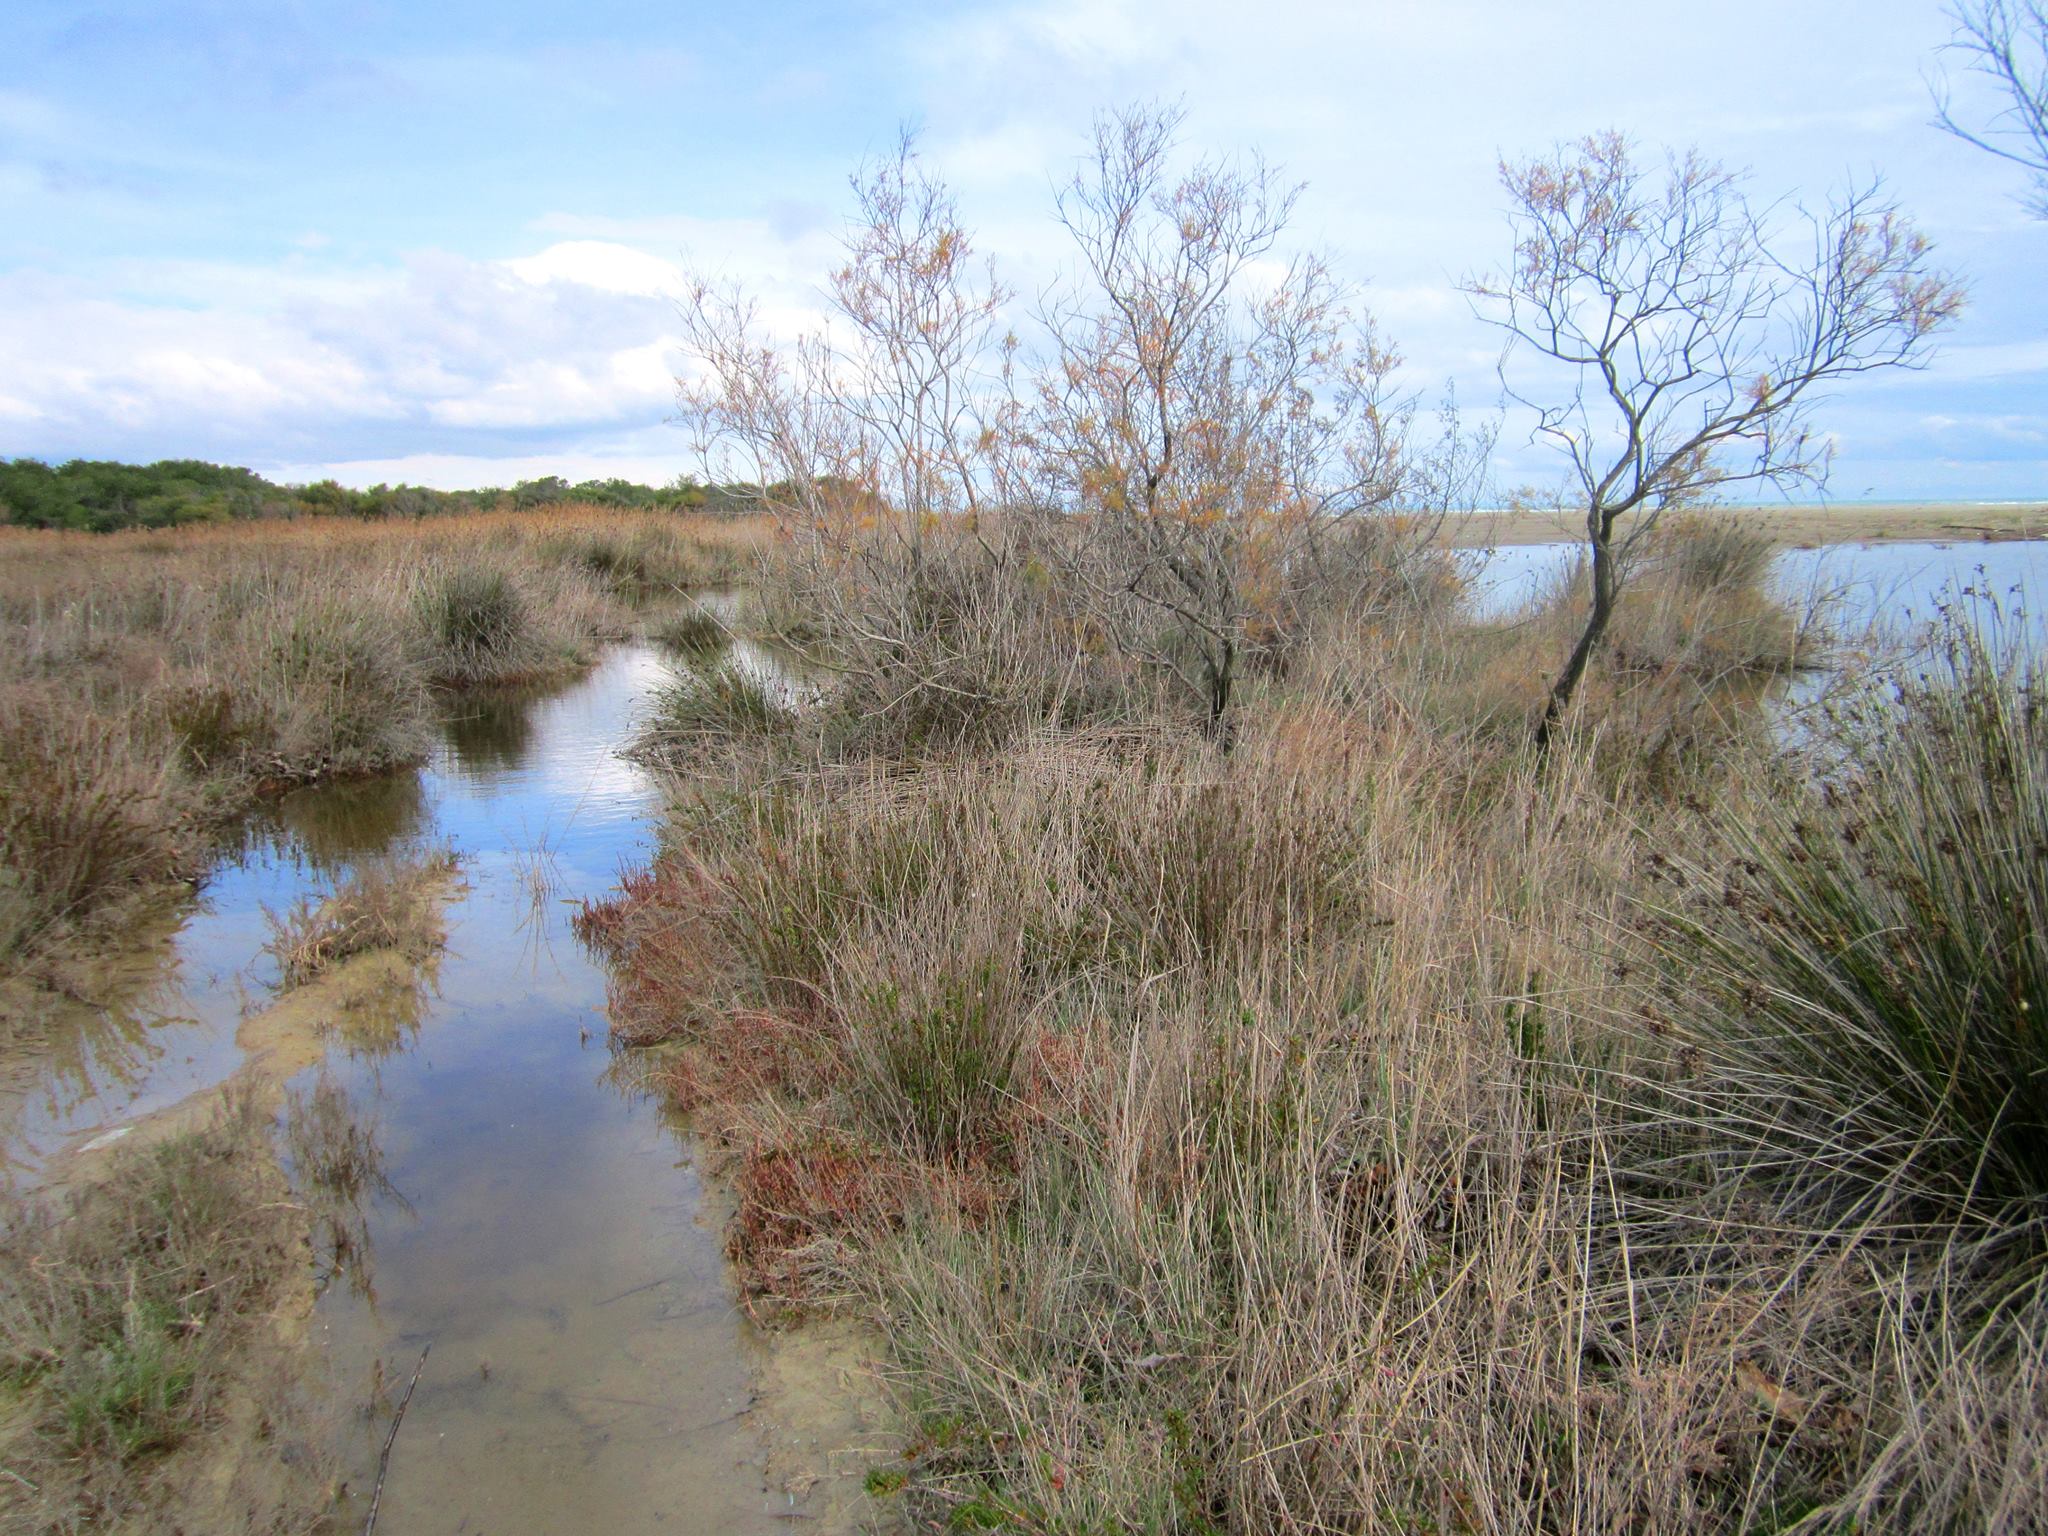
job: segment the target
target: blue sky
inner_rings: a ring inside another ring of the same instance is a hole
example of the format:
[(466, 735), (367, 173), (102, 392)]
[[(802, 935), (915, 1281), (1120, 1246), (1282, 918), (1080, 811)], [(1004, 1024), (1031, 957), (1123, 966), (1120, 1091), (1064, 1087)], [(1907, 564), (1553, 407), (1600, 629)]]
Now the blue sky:
[[(677, 328), (670, 297), (685, 266), (742, 278), (792, 326), (814, 309), (845, 206), (845, 174), (910, 123), (989, 250), (1026, 292), (1054, 278), (1064, 256), (1048, 205), (1100, 106), (1182, 95), (1195, 147), (1260, 149), (1308, 182), (1296, 233), (1333, 251), (1405, 354), (1417, 390), (1454, 380), (1467, 404), (1495, 397), (1498, 338), (1474, 319), (1455, 285), (1508, 251), (1494, 162), (1611, 125), (1651, 146), (1692, 143), (1751, 174), (1757, 194), (1818, 200), (1847, 177), (1880, 173), (1970, 287), (1971, 308), (1927, 372), (1863, 381), (1823, 411), (1839, 452), (1832, 492), (1840, 498), (2048, 498), (2048, 224), (2025, 216), (2019, 172), (1931, 129), (1927, 79), (1949, 30), (1937, 0), (1572, 0), (1434, 0), (961, 3), (535, 4), (14, 3), (0, 10), (0, 455), (218, 458), (288, 477), (472, 485), (552, 472), (662, 480), (692, 468), (686, 433), (669, 421)], [(1509, 423), (1502, 478), (1538, 482), (1552, 467)]]

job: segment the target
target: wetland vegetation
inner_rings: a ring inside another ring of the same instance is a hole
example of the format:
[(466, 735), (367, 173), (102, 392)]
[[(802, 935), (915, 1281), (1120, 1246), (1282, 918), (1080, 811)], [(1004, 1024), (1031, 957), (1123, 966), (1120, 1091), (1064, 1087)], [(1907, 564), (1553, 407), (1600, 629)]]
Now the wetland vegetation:
[[(235, 886), (232, 982), (268, 996), (188, 1023), (240, 1063), (177, 1101), (106, 1124), (79, 1115), (0, 1247), (0, 1512), (37, 1528), (315, 1529), (379, 1509), (398, 1421), (393, 1346), (437, 1363), (414, 1420), (436, 1449), (395, 1474), (392, 1518), (537, 1529), (657, 1517), (1042, 1533), (2030, 1530), (2048, 1520), (2048, 732), (2034, 631), (1999, 591), (1951, 591), (1934, 623), (1886, 650), (1773, 579), (1774, 530), (1730, 515), (1725, 490), (1818, 476), (1804, 411), (1834, 377), (1916, 362), (1957, 301), (1924, 241), (1868, 188), (1796, 232), (1797, 270), (1719, 170), (1675, 156), (1660, 183), (1611, 135), (1508, 169), (1516, 262), (1472, 291), (1567, 369), (1544, 425), (1568, 459), (1584, 555), (1483, 606), (1455, 543), (1483, 499), (1489, 431), (1403, 392), (1395, 350), (1316, 255), (1274, 263), (1297, 194), (1258, 161), (1182, 161), (1170, 109), (1107, 116), (1057, 211), (1079, 254), (1024, 379), (1002, 289), (910, 143), (860, 176), (831, 329), (784, 346), (741, 294), (691, 288), (685, 408), (726, 511), (581, 505), (115, 531), (0, 530), (0, 956), (9, 1052), (32, 1057), (151, 903), (209, 876)], [(729, 1299), (771, 1330), (858, 1329), (887, 1408), (856, 1445), (859, 1496), (736, 1447), (758, 1400)], [(289, 1367), (316, 1320), (351, 1409), (323, 1426)], [(1631, 342), (1591, 358), (1566, 345), (1584, 281)], [(1668, 353), (1670, 294), (1714, 345)], [(389, 1159), (351, 1093), (376, 1094), (397, 1132)], [(601, 991), (610, 1050), (583, 1069)]]

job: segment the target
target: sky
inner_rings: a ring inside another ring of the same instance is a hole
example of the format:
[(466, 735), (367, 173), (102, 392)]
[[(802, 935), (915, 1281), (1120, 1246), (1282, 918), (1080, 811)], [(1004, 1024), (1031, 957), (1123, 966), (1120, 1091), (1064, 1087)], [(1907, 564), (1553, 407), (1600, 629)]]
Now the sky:
[[(1097, 111), (1143, 100), (1182, 99), (1192, 151), (1259, 151), (1306, 184), (1291, 237), (1329, 252), (1406, 357), (1405, 384), (1430, 399), (1451, 383), (1468, 409), (1497, 399), (1500, 336), (1475, 317), (1459, 283), (1504, 263), (1511, 248), (1497, 163), (1611, 127), (1652, 152), (1691, 144), (1747, 176), (1752, 196), (1817, 205), (1844, 182), (1879, 175), (1969, 288), (1969, 308), (1925, 370), (1853, 380), (1816, 418), (1838, 449), (1830, 493), (1841, 500), (2048, 498), (2048, 222), (2027, 216), (2021, 172), (1933, 128), (1930, 86), (1951, 28), (1935, 0), (1286, 0), (756, 1), (358, 3), (10, 0), (0, 11), (0, 457), (207, 458), (286, 479), (471, 487), (548, 474), (664, 482), (698, 467), (673, 405), (679, 334), (673, 299), (686, 271), (739, 280), (793, 325), (818, 308), (849, 205), (847, 175), (911, 127), (984, 248), (1026, 295), (1058, 279), (1068, 258), (1050, 214), (1054, 186), (1073, 172)], [(1511, 415), (1497, 466), (1502, 483), (1544, 485), (1559, 467)], [(1960, 116), (1996, 105), (1959, 76)]]

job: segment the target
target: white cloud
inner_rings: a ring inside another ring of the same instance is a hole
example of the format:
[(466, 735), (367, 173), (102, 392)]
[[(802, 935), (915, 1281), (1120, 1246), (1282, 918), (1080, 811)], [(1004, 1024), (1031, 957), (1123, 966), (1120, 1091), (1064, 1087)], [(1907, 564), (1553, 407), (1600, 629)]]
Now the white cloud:
[(506, 261), (505, 268), (532, 284), (571, 283), (605, 292), (649, 296), (675, 296), (684, 291), (685, 277), (679, 266), (627, 245), (602, 240), (577, 240), (557, 243), (532, 256)]
[(672, 401), (677, 267), (622, 244), (572, 240), (505, 262), (478, 262), (434, 252), (412, 257), (402, 268), (340, 271), (293, 266), (241, 267), (213, 264), (124, 264), (112, 284), (23, 272), (0, 276), (0, 376), (8, 380), (7, 416), (37, 428), (18, 451), (61, 455), (102, 452), (109, 420), (142, 440), (261, 458), (270, 433), (285, 441), (369, 442), (392, 431), (490, 432), (659, 422)]
[(2027, 341), (1947, 347), (1936, 353), (1927, 371), (1935, 378), (1957, 381), (1978, 381), (2011, 379), (2033, 375), (2048, 375), (2048, 338)]
[(330, 477), (357, 488), (380, 484), (410, 484), (452, 490), (511, 485), (521, 480), (558, 476), (573, 482), (617, 477), (655, 485), (664, 484), (689, 467), (678, 433), (656, 430), (554, 452), (477, 454), (426, 452), (382, 457), (284, 462), (271, 465), (270, 472), (283, 482), (303, 483)]

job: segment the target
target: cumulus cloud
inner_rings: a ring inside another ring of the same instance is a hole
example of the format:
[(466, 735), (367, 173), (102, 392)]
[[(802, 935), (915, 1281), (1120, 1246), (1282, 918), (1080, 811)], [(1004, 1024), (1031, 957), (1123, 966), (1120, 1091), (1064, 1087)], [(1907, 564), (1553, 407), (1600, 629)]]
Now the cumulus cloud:
[(163, 452), (226, 452), (245, 460), (279, 460), (312, 441), (369, 445), (407, 428), (456, 436), (514, 429), (636, 426), (661, 420), (672, 396), (679, 268), (627, 245), (587, 240), (556, 243), (525, 257), (489, 263), (441, 253), (418, 254), (396, 269), (338, 272), (286, 267), (132, 266), (120, 273), (121, 298), (108, 297), (109, 283), (30, 272), (0, 275), (0, 375), (9, 381), (4, 416), (32, 427), (16, 450), (58, 456), (104, 452), (111, 423), (130, 441), (162, 445)]

